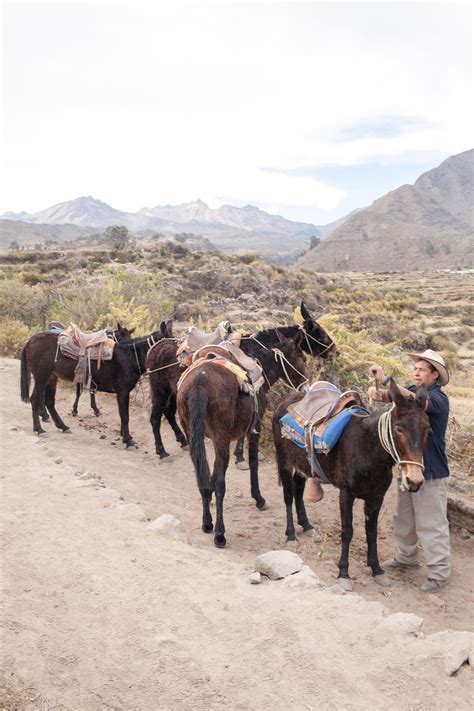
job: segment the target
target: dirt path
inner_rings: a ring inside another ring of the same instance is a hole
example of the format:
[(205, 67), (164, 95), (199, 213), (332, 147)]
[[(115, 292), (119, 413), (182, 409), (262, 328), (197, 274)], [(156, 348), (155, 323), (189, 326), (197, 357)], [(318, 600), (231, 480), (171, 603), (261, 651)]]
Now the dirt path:
[[(58, 405), (74, 434), (62, 435), (49, 423), (50, 438), (42, 440), (32, 435), (30, 408), (18, 399), (18, 361), (1, 359), (3, 457), (2, 488), (2, 577), (3, 583), (1, 708), (30, 709), (261, 709), (360, 709), (364, 708), (415, 709), (469, 708), (472, 673), (464, 666), (454, 678), (445, 676), (445, 647), (432, 635), (420, 640), (397, 629), (388, 633), (383, 605), (393, 611), (413, 612), (425, 619), (425, 635), (447, 628), (472, 629), (473, 573), (472, 541), (453, 538), (454, 572), (452, 584), (436, 597), (422, 596), (417, 589), (422, 573), (406, 579), (397, 577), (391, 590), (383, 591), (373, 583), (364, 565), (365, 549), (361, 506), (357, 510), (351, 558), (356, 594), (342, 595), (332, 589), (336, 574), (335, 562), (339, 553), (337, 492), (327, 489), (324, 502), (310, 510), (323, 536), (323, 544), (304, 543), (299, 553), (328, 587), (321, 589), (314, 580), (294, 577), (281, 582), (250, 586), (248, 579), (256, 554), (281, 546), (284, 538), (284, 509), (271, 460), (261, 463), (262, 490), (271, 505), (267, 512), (257, 512), (249, 496), (248, 474), (230, 466), (225, 510), (228, 546), (221, 552), (200, 529), (200, 501), (188, 455), (181, 452), (164, 425), (166, 446), (177, 455), (169, 465), (159, 465), (153, 449), (145, 395), (138, 393), (131, 411), (131, 429), (141, 449), (123, 452), (118, 437), (118, 418), (114, 399), (101, 393), (97, 398), (103, 414), (98, 420), (90, 413), (86, 396), (81, 400), (79, 420), (67, 416), (72, 400), (70, 387), (59, 390)], [(145, 521), (164, 513), (176, 514), (188, 530), (191, 546), (159, 537)], [(382, 559), (392, 554), (391, 535), (392, 487), (382, 522), (380, 547)]]

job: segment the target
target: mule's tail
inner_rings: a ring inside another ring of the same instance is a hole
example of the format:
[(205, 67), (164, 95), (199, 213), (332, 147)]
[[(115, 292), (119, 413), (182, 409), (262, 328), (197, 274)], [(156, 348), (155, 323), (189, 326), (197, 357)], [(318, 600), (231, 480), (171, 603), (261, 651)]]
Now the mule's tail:
[(190, 454), (196, 473), (199, 489), (208, 491), (211, 489), (210, 472), (205, 449), (205, 418), (208, 401), (208, 395), (203, 387), (197, 382), (194, 390), (190, 393), (188, 402), (189, 414), (190, 448)]
[(25, 402), (29, 402), (30, 371), (29, 370), (27, 361), (26, 348), (23, 348), (21, 354), (21, 368), (20, 387), (21, 399)]

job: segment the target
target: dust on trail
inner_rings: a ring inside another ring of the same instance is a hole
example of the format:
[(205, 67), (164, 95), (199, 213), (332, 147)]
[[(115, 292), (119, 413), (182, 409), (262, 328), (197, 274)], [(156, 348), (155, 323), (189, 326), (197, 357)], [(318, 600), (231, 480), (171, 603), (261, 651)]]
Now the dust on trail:
[[(171, 463), (159, 465), (154, 451), (145, 394), (138, 392), (131, 410), (131, 430), (141, 448), (124, 452), (118, 439), (118, 417), (114, 397), (98, 394), (102, 418), (92, 416), (86, 395), (81, 399), (79, 419), (70, 418), (72, 388), (59, 388), (58, 407), (74, 434), (65, 436), (48, 423), (49, 439), (39, 439), (32, 433), (30, 408), (19, 400), (18, 361), (0, 360), (3, 467), (2, 478), (2, 579), (3, 583), (1, 700), (4, 708), (117, 709), (254, 709), (429, 708), (469, 708), (473, 674), (466, 665), (453, 677), (446, 677), (443, 647), (430, 636), (424, 639), (383, 628), (386, 616), (380, 603), (394, 611), (413, 612), (425, 619), (424, 634), (447, 628), (470, 629), (469, 607), (473, 597), (472, 542), (454, 539), (454, 581), (436, 597), (422, 596), (416, 588), (423, 575), (395, 579), (388, 597), (374, 584), (364, 565), (365, 547), (361, 506), (357, 507), (350, 566), (357, 594), (343, 595), (293, 576), (285, 581), (252, 586), (247, 582), (256, 554), (283, 545), (286, 515), (271, 459), (261, 465), (261, 488), (271, 507), (259, 513), (250, 500), (248, 474), (229, 466), (225, 507), (228, 547), (219, 551), (200, 529), (201, 505), (189, 456), (174, 442), (166, 423), (163, 427), (167, 449), (176, 455)], [(323, 544), (305, 543), (298, 552), (329, 587), (335, 582), (339, 546), (337, 491), (327, 488), (324, 502), (309, 509), (323, 537)], [(149, 529), (146, 521), (166, 512), (177, 515), (188, 531), (191, 545), (168, 541)], [(382, 521), (380, 547), (382, 559), (392, 554), (391, 523), (394, 490), (390, 491)]]

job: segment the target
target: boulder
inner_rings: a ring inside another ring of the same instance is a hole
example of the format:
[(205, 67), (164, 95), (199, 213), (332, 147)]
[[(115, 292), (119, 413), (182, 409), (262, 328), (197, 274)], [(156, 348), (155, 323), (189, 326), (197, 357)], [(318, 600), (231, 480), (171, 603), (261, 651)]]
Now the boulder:
[(281, 579), (300, 571), (304, 564), (300, 556), (293, 552), (285, 550), (275, 550), (257, 556), (255, 563), (255, 571), (260, 573), (273, 580)]
[(378, 629), (381, 630), (406, 636), (412, 635), (416, 637), (420, 635), (424, 620), (413, 613), (406, 613), (398, 612), (389, 615), (378, 625)]
[(189, 543), (187, 532), (178, 518), (170, 514), (164, 514), (149, 524), (149, 529), (155, 531), (161, 535), (174, 540), (178, 540), (185, 543)]

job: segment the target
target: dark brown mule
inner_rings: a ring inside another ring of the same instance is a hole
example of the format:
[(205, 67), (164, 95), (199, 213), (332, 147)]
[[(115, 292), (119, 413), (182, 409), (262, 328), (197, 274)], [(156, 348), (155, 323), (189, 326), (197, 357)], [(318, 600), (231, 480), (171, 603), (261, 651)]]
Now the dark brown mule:
[[(179, 366), (176, 356), (177, 340), (163, 340), (149, 352), (146, 365), (149, 374), (152, 409), (150, 420), (154, 435), (156, 452), (163, 461), (169, 456), (163, 444), (160, 431), (163, 414), (172, 428), (178, 443), (184, 448), (187, 444), (186, 438), (176, 421), (176, 386), (182, 371)], [(281, 336), (295, 340), (307, 354), (317, 357), (326, 357), (334, 348), (333, 341), (320, 325), (314, 320), (303, 302), (301, 302), (302, 325), (281, 326), (264, 330), (257, 333), (244, 335), (241, 340), (241, 349), (252, 358), (263, 347), (270, 349), (277, 346)], [(243, 460), (243, 441), (236, 452), (238, 462)]]
[[(21, 397), (24, 402), (31, 401), (34, 431), (41, 435), (46, 434), (41, 426), (39, 416), (45, 405), (57, 428), (66, 433), (71, 429), (63, 422), (55, 408), (55, 396), (58, 377), (72, 382), (77, 362), (57, 351), (57, 335), (50, 333), (40, 333), (31, 337), (23, 349), (21, 355)], [(146, 355), (152, 343), (162, 338), (171, 336), (171, 322), (163, 322), (159, 330), (147, 336), (117, 343), (111, 360), (103, 362), (98, 370), (95, 360), (91, 362), (91, 374), (98, 391), (116, 393), (121, 425), (122, 440), (127, 447), (136, 445), (129, 431), (129, 395), (145, 370)], [(30, 373), (34, 378), (34, 388), (30, 400), (29, 393)]]
[[(116, 330), (110, 332), (110, 336), (115, 342), (129, 341), (131, 338), (135, 328), (129, 329), (123, 326), (118, 322)], [(79, 383), (77, 383), (76, 390), (76, 397), (71, 411), (72, 416), (76, 417), (78, 413), (78, 406), (79, 400), (83, 391), (83, 386)], [(100, 411), (96, 404), (95, 393), (95, 389), (90, 388), (90, 406), (96, 417), (100, 416)], [(43, 416), (42, 417), (43, 421), (47, 421)]]
[[(389, 389), (394, 405), (391, 415), (391, 430), (396, 449), (393, 457), (385, 449), (378, 434), (381, 417), (385, 418), (380, 424), (387, 423), (387, 416), (378, 410), (366, 418), (353, 417), (345, 429), (337, 445), (326, 455), (317, 455), (318, 462), (331, 483), (339, 489), (342, 552), (339, 562), (339, 581), (346, 591), (351, 589), (349, 573), (349, 547), (353, 533), (352, 520), (354, 499), (364, 499), (365, 525), (368, 550), (367, 563), (371, 568), (375, 581), (382, 585), (390, 585), (389, 581), (379, 563), (377, 549), (377, 530), (378, 518), (385, 494), (392, 480), (392, 469), (398, 452), (402, 477), (402, 487), (415, 492), (423, 483), (422, 454), (430, 428), (425, 409), (427, 392), (424, 387), (417, 389), (416, 398), (404, 398), (392, 378)], [(289, 543), (296, 541), (292, 507), (294, 500), (298, 523), (305, 533), (313, 530), (308, 520), (303, 500), (306, 477), (312, 476), (305, 449), (300, 448), (288, 439), (282, 437), (279, 419), (286, 413), (289, 405), (304, 396), (300, 393), (292, 393), (283, 399), (275, 410), (272, 422), (279, 477), (282, 484), (287, 518), (286, 536)]]
[[(190, 444), (190, 453), (194, 466), (203, 506), (202, 530), (208, 534), (214, 529), (209, 505), (213, 490), (216, 496), (216, 523), (214, 541), (216, 546), (223, 547), (226, 542), (223, 515), (223, 503), (225, 492), (225, 476), (229, 461), (231, 441), (247, 435), (249, 440), (249, 452), (251, 479), (251, 493), (259, 509), (265, 508), (265, 501), (259, 492), (258, 477), (258, 434), (250, 433), (254, 410), (252, 395), (241, 393), (235, 376), (228, 369), (209, 360), (193, 370), (184, 378), (177, 395), (177, 404), (179, 416)], [(269, 387), (280, 378), (286, 378), (294, 388), (304, 381), (305, 357), (300, 347), (292, 339), (283, 339), (277, 347), (286, 361), (277, 356), (276, 351), (261, 349), (258, 354), (259, 361), (264, 371), (266, 382), (258, 393), (259, 413), (263, 414), (265, 407), (265, 395)], [(205, 434), (212, 440), (215, 456), (213, 472), (211, 479), (205, 448)]]

